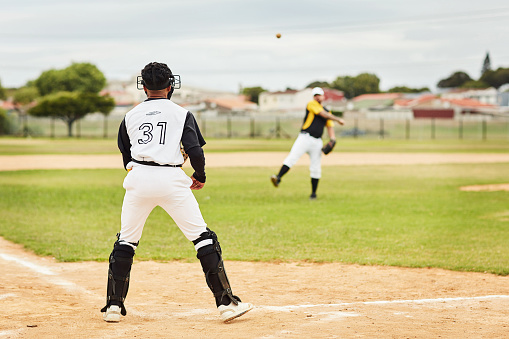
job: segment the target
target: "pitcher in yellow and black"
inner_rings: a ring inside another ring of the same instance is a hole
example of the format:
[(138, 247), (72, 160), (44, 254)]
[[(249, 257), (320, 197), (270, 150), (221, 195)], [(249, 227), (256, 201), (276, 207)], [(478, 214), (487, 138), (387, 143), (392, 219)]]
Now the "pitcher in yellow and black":
[(321, 159), (323, 143), (322, 138), (324, 129), (326, 126), (331, 141), (335, 141), (334, 125), (333, 120), (342, 125), (344, 124), (344, 120), (333, 115), (326, 110), (321, 104), (325, 99), (325, 94), (323, 88), (315, 87), (312, 91), (313, 99), (306, 105), (306, 113), (300, 133), (295, 141), (289, 154), (284, 161), (279, 173), (271, 176), (271, 181), (275, 187), (279, 187), (282, 178), (289, 170), (301, 157), (306, 152), (310, 158), (310, 168), (311, 186), (312, 190), (309, 198), (313, 200), (317, 198), (316, 192), (321, 174)]

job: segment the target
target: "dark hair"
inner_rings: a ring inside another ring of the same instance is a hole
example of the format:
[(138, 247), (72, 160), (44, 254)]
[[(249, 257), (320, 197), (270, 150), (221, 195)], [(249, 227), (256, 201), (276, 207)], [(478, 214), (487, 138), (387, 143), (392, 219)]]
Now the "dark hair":
[(153, 62), (147, 64), (141, 72), (143, 83), (147, 89), (152, 90), (158, 90), (166, 88), (171, 85), (173, 85), (173, 81), (174, 77), (171, 71), (167, 65), (163, 63)]

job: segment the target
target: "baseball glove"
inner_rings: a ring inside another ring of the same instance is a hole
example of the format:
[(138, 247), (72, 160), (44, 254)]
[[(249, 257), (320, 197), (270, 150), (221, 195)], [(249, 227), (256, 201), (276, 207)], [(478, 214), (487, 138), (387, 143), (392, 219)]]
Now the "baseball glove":
[(336, 143), (336, 141), (332, 139), (328, 142), (328, 143), (323, 146), (322, 151), (325, 155), (329, 154), (334, 148)]
[(180, 150), (182, 155), (184, 159), (184, 163), (186, 162), (189, 156), (188, 155), (185, 151), (182, 145), (180, 148)]

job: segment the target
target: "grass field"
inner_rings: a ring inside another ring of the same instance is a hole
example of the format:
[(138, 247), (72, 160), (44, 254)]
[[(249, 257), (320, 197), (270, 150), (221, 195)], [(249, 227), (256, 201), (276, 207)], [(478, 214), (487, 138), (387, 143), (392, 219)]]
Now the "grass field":
[[(308, 201), (309, 181), (307, 167), (295, 167), (286, 177), (280, 188), (274, 190), (268, 179), (272, 171), (266, 168), (212, 168), (208, 170), (208, 181), (204, 190), (195, 193), (210, 228), (217, 232), (223, 245), (225, 260), (337, 262), (422, 267), (439, 267), (454, 270), (489, 272), (504, 275), (509, 274), (509, 192), (462, 192), (458, 188), (464, 185), (500, 183), (508, 182), (509, 164), (469, 164), (465, 165), (350, 166), (324, 167), (317, 201)], [(120, 210), (124, 191), (121, 185), (126, 172), (120, 170), (77, 170), (0, 172), (0, 235), (9, 240), (22, 244), (39, 254), (53, 256), (62, 261), (106, 260), (119, 229)], [(149, 217), (136, 257), (140, 260), (194, 260), (195, 250), (161, 208), (156, 208)], [(222, 149), (230, 147), (230, 141), (211, 141), (210, 146)], [(485, 151), (499, 151), (507, 145), (485, 144)], [(435, 147), (441, 151), (460, 150), (462, 145)], [(419, 148), (426, 150), (437, 146), (428, 144)], [(6, 145), (2, 143), (0, 154), (5, 154)], [(82, 147), (80, 140), (70, 146)], [(370, 145), (355, 145), (359, 150)], [(59, 149), (53, 145), (44, 149)], [(32, 152), (27, 149), (19, 152)]]
[[(451, 153), (455, 152), (464, 153), (509, 153), (509, 141), (491, 140), (456, 140), (452, 139), (446, 140), (401, 140), (347, 139), (338, 139), (337, 150), (345, 152), (430, 152)], [(119, 154), (115, 139), (88, 139), (66, 138), (57, 139), (45, 138), (16, 138), (0, 137), (0, 155), (49, 154)], [(238, 152), (261, 151), (275, 151), (288, 152), (295, 139), (221, 139), (207, 138), (207, 143), (204, 147), (205, 152)]]

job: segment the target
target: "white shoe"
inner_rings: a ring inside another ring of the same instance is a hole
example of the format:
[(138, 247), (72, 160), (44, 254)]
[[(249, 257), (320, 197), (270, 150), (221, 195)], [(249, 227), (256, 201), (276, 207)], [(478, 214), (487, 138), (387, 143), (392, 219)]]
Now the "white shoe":
[(252, 304), (248, 303), (246, 303), (238, 302), (238, 305), (235, 305), (232, 301), (228, 306), (224, 305), (220, 305), (218, 308), (221, 317), (224, 322), (227, 322), (241, 316), (254, 308)]
[(103, 317), (104, 321), (109, 322), (119, 322), (121, 317), (121, 309), (119, 306), (115, 305), (111, 305), (104, 313)]

